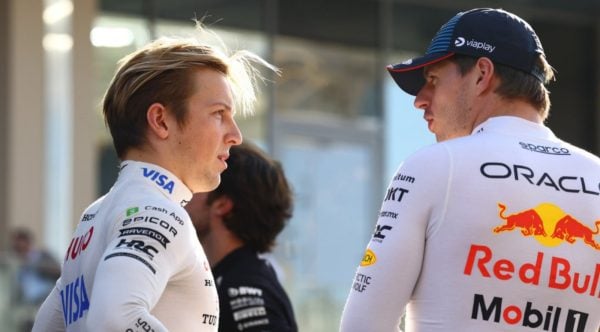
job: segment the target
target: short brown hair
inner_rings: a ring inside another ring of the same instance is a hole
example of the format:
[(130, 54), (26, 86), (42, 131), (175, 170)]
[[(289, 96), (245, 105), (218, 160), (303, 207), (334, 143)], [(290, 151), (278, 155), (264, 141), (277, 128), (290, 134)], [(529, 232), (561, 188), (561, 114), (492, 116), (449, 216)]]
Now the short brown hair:
[(227, 161), (228, 167), (221, 175), (221, 183), (216, 189), (208, 194), (207, 204), (212, 204), (218, 197), (226, 196), (233, 201), (232, 211), (224, 217), (224, 223), (227, 229), (233, 233), (247, 245), (257, 252), (266, 252), (271, 250), (278, 235), (292, 216), (293, 208), (293, 198), (291, 189), (287, 181), (281, 164), (277, 161), (270, 158), (258, 148), (250, 143), (245, 142), (230, 149), (230, 156)]
[[(518, 99), (525, 100), (537, 109), (543, 119), (547, 119), (551, 104), (548, 91), (545, 85), (554, 79), (554, 71), (543, 55), (539, 55), (536, 64), (537, 71), (541, 73), (540, 76), (544, 78), (544, 82), (540, 82), (536, 77), (532, 75), (505, 65), (494, 62), (495, 74), (500, 78), (500, 84), (495, 91), (498, 95), (507, 99)], [(457, 65), (462, 75), (464, 75), (473, 68), (478, 59), (470, 56), (457, 54), (448, 59)]]
[[(216, 47), (201, 43), (197, 38), (161, 38), (119, 60), (119, 67), (104, 97), (103, 110), (105, 121), (110, 130), (117, 155), (121, 158), (130, 147), (138, 147), (145, 143), (147, 125), (146, 114), (149, 106), (156, 102), (164, 104), (175, 116), (180, 126), (185, 124), (187, 110), (185, 105), (192, 92), (192, 75), (195, 70), (207, 68), (223, 73), (231, 81), (235, 104), (244, 113), (252, 113), (252, 105), (255, 100), (255, 78), (260, 76), (252, 64), (258, 63), (272, 70), (278, 70), (258, 56), (248, 51), (238, 51), (230, 55)], [(199, 33), (210, 34), (224, 47), (218, 36), (198, 25)]]

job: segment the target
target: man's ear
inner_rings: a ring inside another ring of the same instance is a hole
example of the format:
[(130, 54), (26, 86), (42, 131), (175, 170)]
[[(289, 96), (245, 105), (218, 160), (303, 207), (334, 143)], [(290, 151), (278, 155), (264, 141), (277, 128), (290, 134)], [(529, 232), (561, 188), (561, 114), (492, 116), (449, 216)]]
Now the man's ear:
[(495, 69), (494, 63), (487, 57), (482, 57), (477, 60), (474, 68), (476, 76), (476, 91), (480, 94), (492, 88)]
[(213, 201), (211, 204), (211, 210), (220, 217), (222, 217), (230, 213), (233, 208), (234, 204), (232, 200), (227, 196), (221, 196)]
[(160, 139), (166, 139), (169, 134), (169, 125), (167, 121), (168, 112), (164, 105), (160, 103), (154, 103), (149, 106), (146, 114), (149, 130)]

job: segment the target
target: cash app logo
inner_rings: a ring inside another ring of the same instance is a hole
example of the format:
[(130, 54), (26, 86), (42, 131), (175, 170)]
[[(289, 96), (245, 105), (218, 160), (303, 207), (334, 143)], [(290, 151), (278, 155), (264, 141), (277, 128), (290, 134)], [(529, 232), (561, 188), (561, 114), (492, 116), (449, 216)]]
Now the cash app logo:
[(126, 210), (126, 216), (128, 217), (138, 212), (139, 212), (139, 208), (137, 207), (131, 207)]

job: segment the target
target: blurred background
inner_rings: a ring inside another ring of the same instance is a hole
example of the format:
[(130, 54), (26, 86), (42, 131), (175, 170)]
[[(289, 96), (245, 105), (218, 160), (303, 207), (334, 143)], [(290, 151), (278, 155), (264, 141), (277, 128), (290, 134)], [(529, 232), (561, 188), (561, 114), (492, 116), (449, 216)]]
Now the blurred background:
[[(437, 29), (458, 11), (478, 7), (504, 8), (521, 16), (533, 26), (545, 47), (547, 58), (557, 71), (557, 81), (550, 85), (552, 105), (548, 124), (559, 136), (594, 153), (599, 153), (600, 0), (453, 0), (49, 0), (0, 0), (0, 249), (0, 331), (20, 331), (34, 313), (48, 279), (55, 278), (56, 263), (61, 261), (80, 213), (92, 200), (108, 191), (116, 176), (118, 162), (99, 109), (102, 96), (115, 70), (117, 60), (160, 35), (193, 35), (195, 17), (202, 20), (221, 35), (231, 49), (251, 49), (282, 69), (282, 75), (262, 86), (256, 116), (238, 119), (245, 139), (254, 141), (282, 162), (296, 194), (295, 215), (280, 237), (273, 257), (278, 263), (284, 285), (291, 298), (301, 331), (337, 331), (339, 319), (354, 273), (373, 229), (385, 187), (402, 159), (420, 147), (435, 142), (419, 112), (412, 105), (413, 98), (400, 91), (386, 73), (385, 66), (424, 52)], [(37, 294), (25, 294), (28, 281), (40, 287)], [(31, 271), (38, 273), (37, 277), (25, 277)]]

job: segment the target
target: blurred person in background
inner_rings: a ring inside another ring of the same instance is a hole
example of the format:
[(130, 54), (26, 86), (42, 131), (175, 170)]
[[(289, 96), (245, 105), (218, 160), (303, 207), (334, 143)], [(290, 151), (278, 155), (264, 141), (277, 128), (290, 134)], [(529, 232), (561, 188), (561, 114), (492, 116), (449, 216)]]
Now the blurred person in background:
[(219, 310), (217, 293), (209, 265), (189, 217), (183, 208), (195, 192), (211, 191), (219, 185), (221, 172), (226, 170), (230, 147), (241, 143), (242, 137), (234, 118), (235, 113), (251, 114), (255, 96), (256, 64), (276, 69), (258, 56), (248, 51), (229, 52), (208, 44), (202, 37), (219, 37), (200, 27), (197, 38), (159, 38), (122, 59), (104, 98), (103, 111), (118, 157), (122, 161), (118, 178), (108, 194), (98, 199), (83, 212), (65, 256), (62, 275), (38, 313), (33, 331), (217, 331)]
[(36, 311), (41, 304), (51, 291), (60, 275), (61, 271), (60, 263), (45, 249), (37, 247), (34, 236), (31, 231), (25, 228), (16, 228), (11, 233), (11, 254), (14, 259), (16, 264), (15, 279), (16, 286), (11, 290), (13, 301), (13, 319), (18, 320), (16, 321), (18, 331), (31, 331)]
[(544, 123), (550, 108), (549, 92), (545, 86), (555, 77), (538, 37), (530, 25), (518, 16), (500, 9), (478, 8), (457, 14), (438, 30), (425, 55), (388, 67), (389, 72), (401, 89), (415, 97), (414, 106), (424, 111), (424, 118), (439, 143), (421, 149), (405, 160), (390, 183), (381, 208), (376, 228), (355, 276), (342, 317), (341, 331), (397, 331), (404, 311), (406, 331), (597, 331), (600, 324), (600, 239), (597, 235), (600, 224), (600, 158), (558, 138)]
[(209, 261), (215, 278), (220, 302), (220, 312), (219, 331), (227, 332), (238, 331), (298, 331), (291, 304), (270, 263), (258, 255), (270, 252), (274, 245), (276, 238), (292, 215), (293, 205), (292, 193), (280, 163), (270, 158), (254, 145), (246, 143), (231, 148), (227, 171), (223, 171), (221, 184), (213, 191), (208, 193), (196, 193), (190, 203), (185, 207), (191, 218)]
[(17, 290), (19, 302), (35, 304), (41, 304), (46, 297), (50, 292), (59, 276), (61, 271), (60, 263), (46, 250), (36, 246), (34, 236), (28, 229), (22, 228), (18, 228), (13, 231), (11, 235), (11, 240), (12, 250), (19, 262), (20, 267), (18, 274), (19, 286)]

